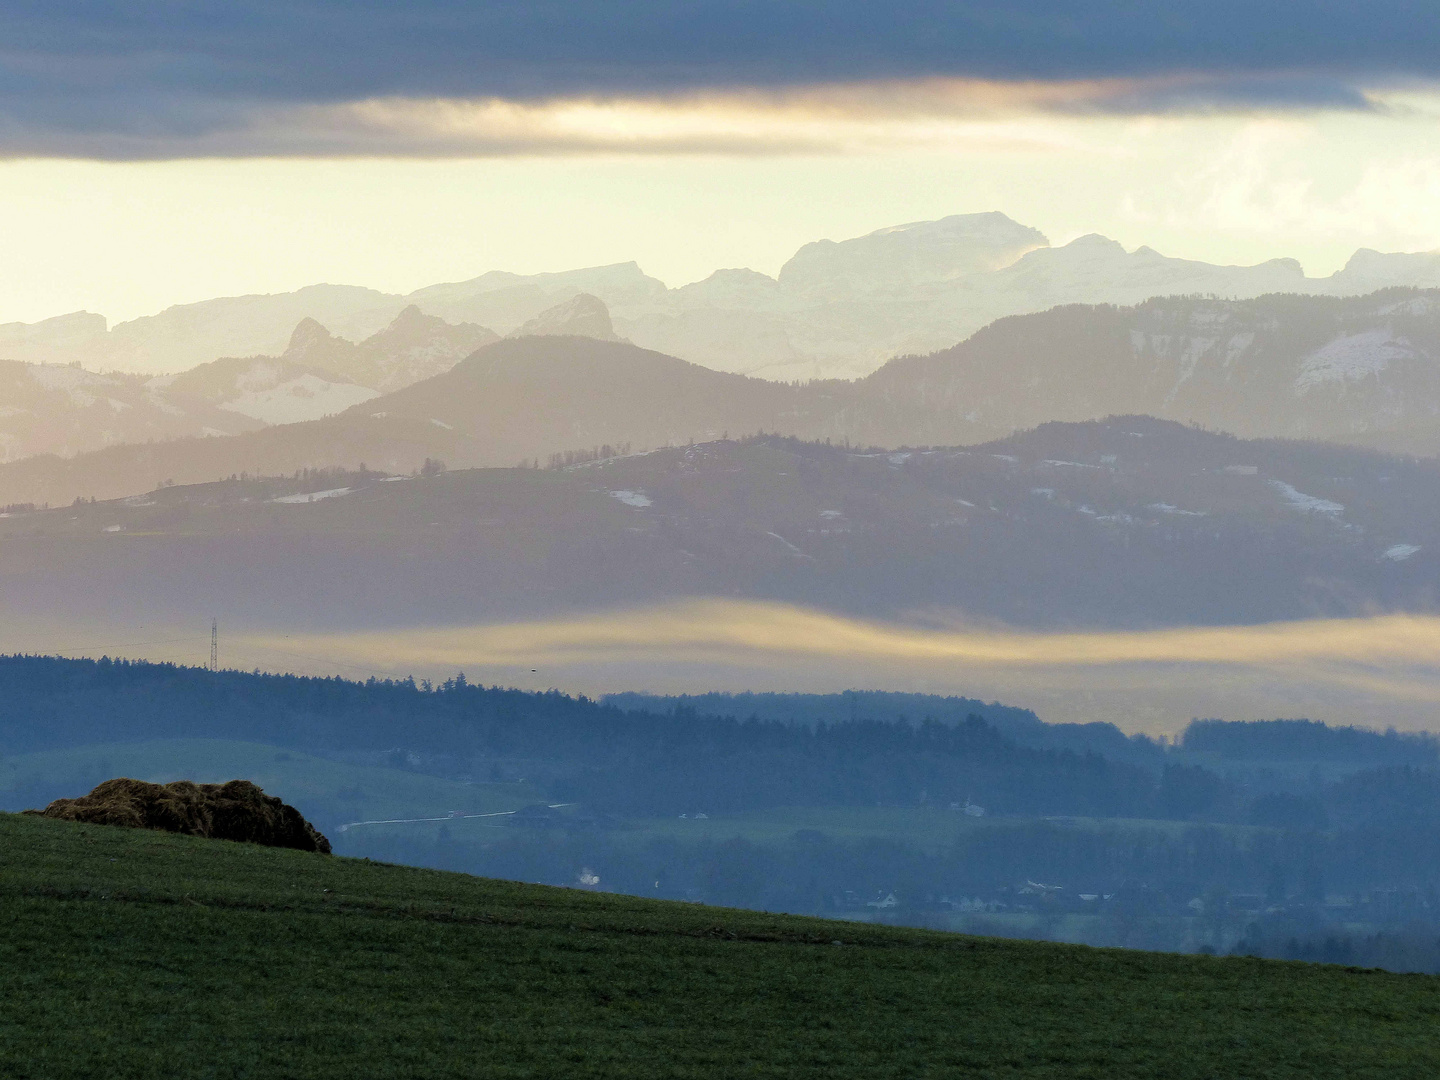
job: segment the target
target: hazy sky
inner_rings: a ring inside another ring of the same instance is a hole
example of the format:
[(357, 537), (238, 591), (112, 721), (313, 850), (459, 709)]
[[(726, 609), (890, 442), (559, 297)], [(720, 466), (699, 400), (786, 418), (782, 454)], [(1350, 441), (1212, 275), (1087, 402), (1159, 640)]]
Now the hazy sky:
[(938, 3), (548, 3), (190, 2), (7, 4), (0, 21), (0, 321), (37, 319), (84, 307), (119, 320), (203, 297), (334, 281), (400, 291), (497, 269), (531, 272), (630, 260), (674, 286), (738, 264), (773, 273), (802, 242), (948, 214), (1000, 210), (1062, 242), (1092, 230), (1173, 255), (1240, 263), (1295, 256), (1312, 275), (1333, 272), (1357, 246), (1403, 251), (1440, 248), (1440, 29), (1425, 6), (1412, 3)]
[[(1048, 721), (1111, 721), (1128, 731), (1176, 734), (1194, 716), (1302, 716), (1333, 723), (1439, 731), (1440, 618), (1398, 615), (1243, 626), (1184, 627), (1153, 631), (1029, 632), (960, 624), (949, 629), (871, 622), (763, 601), (693, 600), (652, 607), (507, 624), (310, 635), (221, 631), (221, 659), (226, 666), (362, 678), (370, 675), (443, 679), (463, 670), (474, 681), (539, 690), (550, 688), (594, 694), (637, 689), (690, 693), (716, 689), (830, 692), (859, 687), (966, 695), (1027, 705)], [(107, 654), (204, 664), (208, 656), (210, 622), (198, 618), (187, 628), (45, 627), (43, 613), (27, 613), (0, 626), (0, 645), (8, 649), (96, 656)]]

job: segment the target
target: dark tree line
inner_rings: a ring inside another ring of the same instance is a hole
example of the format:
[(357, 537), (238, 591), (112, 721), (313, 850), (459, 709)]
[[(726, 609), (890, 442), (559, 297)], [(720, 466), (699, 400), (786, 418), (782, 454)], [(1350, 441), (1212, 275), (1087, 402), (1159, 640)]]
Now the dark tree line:
[[(634, 711), (578, 697), (471, 685), (461, 676), (441, 684), (271, 675), (136, 662), (15, 656), (0, 658), (0, 752), (13, 753), (93, 744), (183, 737), (243, 740), (314, 752), (369, 752), (377, 763), (400, 761), (437, 774), (502, 779), (524, 776), (562, 797), (608, 813), (639, 816), (752, 810), (789, 805), (949, 805), (973, 801), (993, 814), (1022, 816), (1070, 815), (1230, 822), (1304, 831), (1371, 824), (1440, 823), (1440, 776), (1424, 766), (1435, 752), (1433, 739), (1340, 729), (1298, 721), (1222, 725), (1214, 721), (1192, 723), (1184, 742), (1260, 759), (1344, 753), (1381, 764), (1295, 793), (1293, 783), (1269, 790), (1234, 781), (1179, 757), (1116, 757), (1028, 740), (1029, 716), (997, 706), (994, 723), (973, 714), (946, 718), (855, 719), (846, 711), (827, 721), (814, 712), (797, 721), (713, 715), (675, 704), (666, 712)], [(905, 706), (925, 708), (918, 696)]]

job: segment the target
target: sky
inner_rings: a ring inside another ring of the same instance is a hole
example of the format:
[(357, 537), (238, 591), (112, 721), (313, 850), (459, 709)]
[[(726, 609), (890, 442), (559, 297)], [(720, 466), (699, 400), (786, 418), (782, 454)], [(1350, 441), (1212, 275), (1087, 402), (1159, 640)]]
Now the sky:
[(869, 3), (865, 2), (381, 3), (145, 1), (5, 4), (0, 24), (0, 321), (31, 321), (82, 308), (120, 320), (216, 295), (284, 290), (323, 280), (401, 291), (499, 269), (527, 273), (633, 260), (673, 287), (737, 265), (774, 273), (801, 243), (951, 214), (1000, 210), (1062, 242), (1091, 231), (1173, 255), (1235, 264), (1296, 257), (1313, 276), (1334, 272), (1356, 248), (1440, 249), (1440, 24), (1420, 3), (1301, 0), (1289, 3)]
[[(449, 678), (462, 670), (472, 681), (535, 690), (555, 689), (592, 695), (631, 690), (681, 694), (721, 690), (836, 692), (861, 686), (925, 693), (960, 694), (1027, 706), (1049, 722), (1113, 722), (1128, 732), (1177, 735), (1192, 717), (1307, 717), (1332, 723), (1440, 732), (1440, 619), (1433, 615), (1396, 615), (1138, 631), (1036, 632), (958, 622), (948, 625), (877, 622), (771, 602), (695, 599), (648, 607), (602, 611), (527, 622), (309, 634), (220, 625), (220, 659), (228, 667), (359, 678)], [(81, 656), (120, 655), (202, 665), (209, 659), (210, 621), (197, 618), (190, 626), (136, 627), (94, 619), (82, 628), (44, 625), (45, 613), (24, 613), (0, 626), (0, 648)]]

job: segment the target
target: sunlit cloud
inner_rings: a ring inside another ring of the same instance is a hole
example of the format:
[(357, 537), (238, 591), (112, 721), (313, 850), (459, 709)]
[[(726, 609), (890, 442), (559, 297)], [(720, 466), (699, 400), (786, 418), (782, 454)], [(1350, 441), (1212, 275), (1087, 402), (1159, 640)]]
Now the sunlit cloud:
[(462, 671), (487, 682), (599, 692), (652, 687), (693, 692), (725, 687), (787, 690), (914, 689), (983, 696), (1034, 707), (1050, 720), (1112, 720), (1131, 730), (1175, 731), (1194, 715), (1299, 715), (1374, 726), (1435, 727), (1440, 719), (1440, 617), (1402, 615), (1288, 622), (1251, 626), (1191, 627), (1149, 631), (1045, 633), (970, 626), (939, 628), (863, 620), (774, 603), (698, 600), (649, 608), (516, 623), (351, 634), (253, 635), (235, 640), (231, 647), (267, 668), (306, 659), (312, 671), (410, 673), (439, 677)]
[[(824, 84), (773, 89), (746, 88), (647, 95), (591, 95), (547, 98), (378, 96), (330, 103), (231, 102), (183, 112), (158, 107), (143, 124), (49, 125), (0, 124), (0, 157), (74, 157), (123, 160), (199, 157), (372, 156), (451, 157), (595, 153), (664, 154), (833, 154), (1075, 145), (1071, 125), (1053, 123), (1058, 118), (1216, 115), (1373, 109), (1377, 103), (1359, 88), (1274, 95), (1230, 95), (1226, 83), (1186, 76), (1055, 81), (928, 78)], [(1425, 95), (1411, 93), (1404, 107), (1413, 109)]]
[(1044, 633), (994, 629), (933, 629), (855, 619), (809, 609), (773, 603), (706, 599), (635, 610), (529, 622), (411, 630), (398, 637), (386, 633), (319, 638), (332, 645), (346, 642), (366, 653), (382, 642), (394, 644), (397, 658), (513, 665), (532, 659), (586, 661), (639, 650), (689, 659), (713, 660), (738, 650), (786, 656), (970, 662), (997, 665), (1108, 665), (1128, 663), (1222, 663), (1269, 665), (1324, 661), (1440, 665), (1440, 617), (1395, 615), (1356, 619), (1307, 620), (1248, 626), (1192, 627), (1151, 630)]

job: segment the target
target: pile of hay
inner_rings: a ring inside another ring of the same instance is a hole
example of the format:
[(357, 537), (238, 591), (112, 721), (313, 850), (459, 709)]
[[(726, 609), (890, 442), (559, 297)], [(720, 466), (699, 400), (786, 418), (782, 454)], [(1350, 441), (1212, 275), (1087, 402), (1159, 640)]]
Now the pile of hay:
[(26, 811), (43, 817), (90, 823), (162, 830), (209, 838), (241, 841), (329, 854), (332, 846), (295, 808), (266, 793), (249, 781), (235, 779), (224, 784), (200, 784), (182, 780), (163, 785), (119, 777), (102, 783), (80, 798), (55, 800), (42, 811)]

